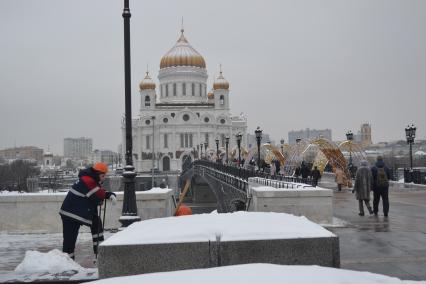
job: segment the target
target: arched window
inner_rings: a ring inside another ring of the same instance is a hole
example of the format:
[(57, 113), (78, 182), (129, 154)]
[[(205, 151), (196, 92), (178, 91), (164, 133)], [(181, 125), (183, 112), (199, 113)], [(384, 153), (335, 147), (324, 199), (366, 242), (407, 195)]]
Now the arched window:
[(174, 83), (173, 86), (173, 95), (176, 96), (177, 94), (177, 90), (176, 83)]
[(150, 99), (149, 95), (146, 95), (145, 98), (145, 106), (148, 107), (150, 106)]
[(191, 87), (192, 95), (193, 96), (195, 96), (195, 85), (196, 84), (192, 83), (192, 89)]
[(184, 96), (186, 96), (186, 83), (182, 83), (182, 91)]
[(169, 89), (168, 84), (165, 85), (166, 89), (166, 97), (168, 97)]
[(222, 95), (220, 95), (220, 104), (223, 105), (224, 103), (224, 96)]

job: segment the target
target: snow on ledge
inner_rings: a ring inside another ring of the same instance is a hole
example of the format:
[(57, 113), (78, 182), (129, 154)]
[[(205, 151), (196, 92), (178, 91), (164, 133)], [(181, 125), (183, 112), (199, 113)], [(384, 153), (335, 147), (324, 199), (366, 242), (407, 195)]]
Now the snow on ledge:
[(258, 283), (271, 284), (275, 283), (320, 284), (379, 284), (426, 283), (426, 281), (404, 281), (396, 278), (378, 274), (317, 266), (284, 265), (264, 264), (244, 264), (239, 265), (202, 269), (145, 274), (104, 279), (92, 282), (94, 284), (111, 284), (116, 283), (137, 284), (141, 283), (148, 284), (197, 284), (201, 283), (206, 284), (229, 283), (260, 284)]
[(284, 213), (248, 212), (235, 212), (237, 213), (211, 214), (202, 214), (186, 216), (161, 218), (146, 220), (134, 223), (122, 231), (117, 233), (101, 244), (101, 246), (116, 245), (175, 243), (199, 242), (216, 241), (218, 237), (222, 241), (256, 240), (279, 239), (310, 238), (325, 237), (334, 237), (335, 235), (317, 224), (305, 218)]

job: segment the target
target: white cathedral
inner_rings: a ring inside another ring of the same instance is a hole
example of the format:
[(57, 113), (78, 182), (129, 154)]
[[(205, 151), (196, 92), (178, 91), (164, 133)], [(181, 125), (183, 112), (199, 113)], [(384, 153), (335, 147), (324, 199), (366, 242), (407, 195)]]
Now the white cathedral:
[[(146, 172), (156, 168), (161, 171), (176, 171), (181, 170), (183, 165), (199, 157), (201, 153), (206, 154), (205, 144), (207, 147), (207, 152), (212, 158), (216, 153), (216, 139), (219, 139), (219, 151), (225, 153), (225, 137), (229, 137), (229, 152), (236, 147), (236, 134), (241, 133), (242, 137), (241, 145), (246, 145), (247, 119), (242, 115), (234, 116), (230, 115), (229, 94), (229, 84), (220, 71), (220, 75), (215, 79), (211, 93), (207, 93), (207, 72), (204, 58), (189, 44), (182, 28), (180, 37), (175, 45), (162, 57), (158, 76), (159, 86), (156, 92), (156, 85), (147, 72), (145, 77), (139, 85), (141, 100), (140, 112), (138, 118), (132, 120), (133, 144), (133, 163), (137, 172)], [(122, 128), (123, 145), (125, 145), (125, 126), (123, 123)]]

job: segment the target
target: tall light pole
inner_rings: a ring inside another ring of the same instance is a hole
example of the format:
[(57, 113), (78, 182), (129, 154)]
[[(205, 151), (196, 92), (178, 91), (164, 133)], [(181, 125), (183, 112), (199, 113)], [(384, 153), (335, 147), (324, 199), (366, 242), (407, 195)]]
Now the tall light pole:
[(280, 140), (281, 146), (281, 152), (283, 155), (284, 144), (285, 140), (283, 138)]
[(122, 15), (124, 22), (124, 58), (125, 90), (125, 121), (126, 153), (126, 164), (124, 172), (123, 170), (124, 194), (124, 199), (123, 201), (122, 216), (118, 219), (124, 228), (136, 221), (140, 221), (141, 219), (137, 214), (137, 210), (135, 190), (135, 180), (136, 174), (134, 171), (132, 160), (132, 133), (131, 100), (131, 75), (130, 52), (130, 19), (131, 15), (129, 7), (129, 0), (124, 0), (124, 7)]
[[(349, 130), (346, 134), (347, 139), (349, 142), (349, 155), (350, 153), (349, 162), (349, 167), (351, 170), (352, 166), (352, 154), (351, 156), (352, 148), (352, 143), (354, 136), (354, 134)], [(351, 173), (352, 175), (352, 172)]]
[(203, 150), (203, 143), (200, 143), (201, 153), (200, 158), (202, 158)]
[(219, 162), (219, 138), (217, 138), (215, 139), (216, 145), (216, 152), (217, 162)]
[(260, 127), (257, 127), (256, 131), (255, 129), (255, 134), (257, 142), (258, 152), (258, 167), (260, 171), (260, 147), (262, 136), (262, 129), (261, 131)]
[(412, 123), (410, 127), (409, 124), (405, 129), (406, 134), (407, 144), (409, 144), (410, 148), (410, 167), (411, 171), (413, 170), (413, 166), (412, 151), (412, 145), (414, 142), (415, 137), (416, 133), (416, 128)]
[(153, 134), (152, 143), (152, 188), (154, 188), (155, 179), (154, 176), (155, 158), (155, 125), (154, 126), (155, 120), (155, 116), (151, 116), (152, 122), (152, 136)]
[(238, 150), (238, 165), (240, 168), (241, 164), (241, 147), (242, 135), (243, 134), (240, 133), (236, 134), (236, 139)]
[(197, 147), (197, 154), (199, 160), (200, 158), (200, 151), (199, 153), (200, 146), (199, 145), (195, 146)]
[(226, 155), (226, 165), (228, 165), (228, 149), (230, 137), (228, 136), (226, 136), (225, 139)]
[(205, 156), (207, 160), (207, 151), (208, 143), (206, 142), (204, 142), (205, 152)]

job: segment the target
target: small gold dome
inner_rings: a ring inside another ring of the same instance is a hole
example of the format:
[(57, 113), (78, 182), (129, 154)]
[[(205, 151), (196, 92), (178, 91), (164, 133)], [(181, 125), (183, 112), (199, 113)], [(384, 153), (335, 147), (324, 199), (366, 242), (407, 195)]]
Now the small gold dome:
[(149, 75), (149, 73), (147, 70), (145, 78), (143, 79), (139, 85), (141, 91), (142, 90), (155, 89), (156, 87), (155, 83), (154, 82)]
[(214, 98), (214, 93), (213, 92), (209, 92), (207, 95), (207, 96), (209, 100), (213, 100)]
[(202, 68), (206, 68), (206, 66), (204, 58), (190, 45), (186, 39), (183, 34), (184, 30), (181, 28), (181, 35), (177, 42), (162, 58), (160, 64), (160, 69), (169, 67), (182, 66), (190, 66)]
[(220, 74), (215, 81), (213, 85), (213, 89), (215, 90), (222, 89), (228, 90), (229, 88), (229, 82), (223, 77), (222, 72), (221, 70), (220, 73)]

